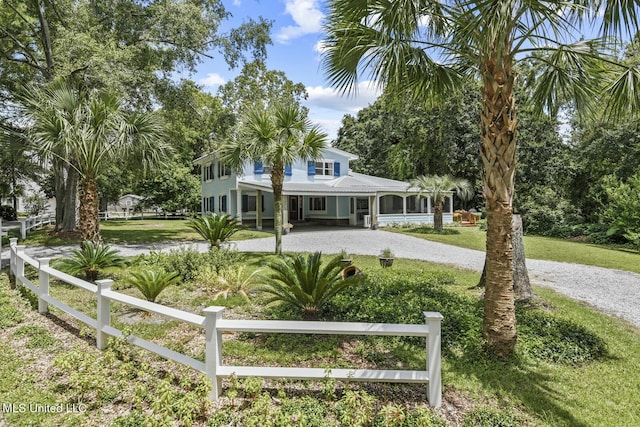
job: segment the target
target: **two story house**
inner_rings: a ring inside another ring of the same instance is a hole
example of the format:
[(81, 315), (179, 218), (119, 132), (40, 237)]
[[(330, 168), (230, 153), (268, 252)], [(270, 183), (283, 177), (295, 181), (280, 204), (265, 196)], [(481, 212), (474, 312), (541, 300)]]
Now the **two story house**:
[[(285, 179), (283, 189), (283, 223), (311, 222), (323, 224), (371, 227), (405, 223), (418, 224), (433, 223), (433, 199), (427, 196), (416, 198), (418, 191), (406, 182), (371, 176), (353, 172), (349, 168), (349, 162), (358, 156), (336, 148), (328, 147), (323, 150), (322, 158), (315, 161), (300, 161), (285, 167)], [(201, 212), (206, 213), (230, 214), (245, 224), (255, 224), (256, 229), (262, 229), (263, 224), (273, 224), (274, 207), (270, 176), (270, 166), (261, 162), (247, 162), (239, 175), (218, 159), (215, 151), (194, 160), (201, 168), (202, 199)], [(453, 193), (445, 201), (444, 223), (451, 223), (453, 218)]]

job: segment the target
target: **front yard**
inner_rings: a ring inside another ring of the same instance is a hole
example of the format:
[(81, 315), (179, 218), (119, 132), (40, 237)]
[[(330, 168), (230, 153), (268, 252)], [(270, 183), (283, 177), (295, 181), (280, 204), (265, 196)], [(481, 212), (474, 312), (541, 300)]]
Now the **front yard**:
[[(207, 399), (208, 382), (195, 371), (163, 360), (115, 339), (104, 353), (95, 350), (94, 331), (54, 309), (46, 316), (38, 315), (29, 291), (11, 289), (5, 275), (0, 276), (0, 380), (0, 402), (9, 403), (75, 404), (86, 410), (57, 413), (3, 411), (2, 417), (11, 425), (211, 425), (406, 426), (455, 425), (474, 426), (505, 425), (592, 426), (640, 424), (640, 373), (640, 335), (636, 327), (594, 311), (548, 290), (535, 289), (543, 299), (537, 307), (518, 307), (519, 353), (513, 361), (495, 361), (483, 353), (480, 336), (481, 308), (478, 290), (469, 288), (477, 282), (477, 274), (399, 258), (391, 269), (382, 269), (374, 257), (354, 256), (354, 262), (365, 274), (364, 281), (334, 298), (320, 313), (321, 318), (342, 321), (423, 323), (422, 310), (439, 311), (443, 314), (443, 406), (435, 411), (426, 406), (426, 385), (401, 385), (334, 382), (265, 381), (255, 378), (225, 380), (223, 398), (214, 404)], [(224, 334), (224, 364), (267, 366), (307, 366), (330, 368), (423, 369), (425, 361), (424, 339), (413, 338), (243, 334)], [(115, 279), (119, 291), (140, 297), (140, 293), (124, 283), (129, 273), (157, 263), (180, 270), (182, 282), (163, 291), (157, 302), (196, 313), (211, 305), (225, 305), (224, 318), (297, 319), (301, 314), (285, 306), (264, 305), (264, 295), (251, 291), (250, 301), (232, 292), (227, 299), (214, 297), (220, 289), (216, 270), (245, 266), (248, 272), (262, 267), (273, 255), (229, 253), (226, 258), (182, 250), (162, 259), (156, 254), (138, 259), (127, 268), (110, 268), (101, 275)], [(199, 329), (113, 303), (113, 326), (201, 360), (204, 356), (204, 333)], [(85, 291), (53, 283), (51, 295), (95, 317), (95, 297)]]

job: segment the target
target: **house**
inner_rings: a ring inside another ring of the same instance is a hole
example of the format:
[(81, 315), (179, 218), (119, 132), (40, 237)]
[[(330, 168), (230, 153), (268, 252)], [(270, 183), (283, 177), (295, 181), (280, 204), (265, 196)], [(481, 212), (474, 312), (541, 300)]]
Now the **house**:
[[(371, 176), (353, 172), (349, 168), (349, 161), (357, 160), (357, 156), (336, 148), (328, 147), (323, 150), (322, 159), (315, 161), (300, 161), (285, 167), (285, 179), (283, 189), (283, 223), (311, 222), (323, 224), (358, 226), (388, 226), (394, 224), (433, 224), (433, 201), (431, 197), (416, 198), (417, 191), (406, 182)], [(197, 159), (193, 162), (201, 167), (202, 200), (201, 209), (203, 213), (230, 214), (245, 224), (254, 223), (257, 229), (261, 229), (264, 223), (273, 223), (274, 207), (270, 176), (270, 166), (259, 161), (246, 163), (241, 174), (237, 174), (217, 158), (215, 151)], [(443, 223), (451, 223), (453, 219), (453, 196), (451, 192), (445, 201)]]

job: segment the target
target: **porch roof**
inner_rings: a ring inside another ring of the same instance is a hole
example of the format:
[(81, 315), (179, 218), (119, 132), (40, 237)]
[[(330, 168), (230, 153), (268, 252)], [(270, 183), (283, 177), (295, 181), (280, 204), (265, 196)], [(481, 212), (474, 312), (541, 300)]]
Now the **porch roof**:
[[(338, 195), (374, 195), (378, 193), (416, 193), (419, 189), (413, 188), (406, 182), (384, 178), (371, 176), (353, 172), (349, 172), (349, 174), (338, 178), (325, 180), (317, 180), (314, 182), (285, 182), (283, 186), (283, 195), (290, 195), (317, 194)], [(269, 192), (272, 191), (270, 181), (257, 181), (250, 179), (243, 178), (238, 180), (239, 186), (258, 189)]]

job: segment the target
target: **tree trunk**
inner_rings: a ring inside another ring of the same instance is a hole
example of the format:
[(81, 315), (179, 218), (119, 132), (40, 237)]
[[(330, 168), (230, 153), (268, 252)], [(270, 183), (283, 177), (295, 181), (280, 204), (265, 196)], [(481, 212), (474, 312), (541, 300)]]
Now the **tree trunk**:
[(443, 231), (443, 201), (441, 200), (439, 201), (435, 201), (434, 212), (434, 230), (439, 232)]
[(529, 300), (534, 296), (527, 270), (523, 238), (523, 230), (522, 219), (520, 215), (513, 215), (512, 230), (513, 236), (512, 241), (514, 264), (513, 278), (514, 286), (515, 301), (520, 302)]
[(100, 242), (99, 219), (99, 200), (97, 188), (97, 183), (94, 177), (86, 177), (81, 181), (80, 188), (80, 207), (79, 211), (81, 236), (83, 241), (90, 241), (96, 244)]
[(483, 335), (487, 350), (499, 357), (510, 357), (515, 351), (517, 341), (513, 279), (512, 219), (512, 204), (514, 188), (516, 139), (515, 130), (517, 123), (515, 103), (513, 96), (514, 75), (511, 70), (510, 41), (496, 41), (495, 45), (504, 46), (503, 50), (487, 52), (481, 60), (481, 72), (483, 81), (482, 96), (483, 104), (481, 114), (481, 137), (482, 141), (481, 156), (484, 168), (484, 190), (486, 198), (487, 214), (486, 288), (484, 302)]
[(282, 230), (283, 226), (282, 215), (282, 193), (284, 178), (284, 166), (275, 163), (272, 165), (271, 178), (274, 200), (274, 230), (276, 239), (275, 254), (282, 255)]
[(56, 210), (55, 214), (56, 224), (55, 231), (76, 231), (76, 225), (77, 188), (78, 176), (78, 172), (64, 161), (55, 157), (53, 161), (55, 194), (56, 200)]
[[(534, 295), (529, 279), (526, 263), (523, 239), (522, 221), (520, 215), (513, 215), (512, 233), (513, 261), (514, 266), (513, 275), (515, 301), (520, 302), (530, 300)], [(485, 287), (486, 283), (486, 274), (487, 264), (485, 259), (483, 270), (477, 287)]]

